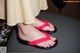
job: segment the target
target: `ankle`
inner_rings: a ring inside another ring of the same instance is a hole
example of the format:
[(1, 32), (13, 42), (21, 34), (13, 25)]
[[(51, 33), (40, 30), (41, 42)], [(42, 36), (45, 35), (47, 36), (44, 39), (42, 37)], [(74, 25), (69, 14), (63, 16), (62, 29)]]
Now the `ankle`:
[(23, 31), (30, 32), (34, 27), (33, 28), (32, 24), (26, 24), (26, 25), (23, 23), (19, 23), (17, 24), (18, 28), (19, 29)]
[(20, 27), (28, 26), (29, 24), (28, 25), (23, 23), (18, 23), (17, 26)]
[(22, 22), (20, 23), (18, 23), (17, 26), (20, 27), (24, 25)]

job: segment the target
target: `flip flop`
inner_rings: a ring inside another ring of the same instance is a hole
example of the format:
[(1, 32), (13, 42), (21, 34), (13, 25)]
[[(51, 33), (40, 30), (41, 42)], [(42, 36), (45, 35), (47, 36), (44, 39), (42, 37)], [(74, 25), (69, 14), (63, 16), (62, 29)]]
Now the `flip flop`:
[(42, 33), (44, 33), (46, 37), (36, 40), (29, 42), (28, 44), (33, 46), (41, 42), (43, 42), (47, 40), (51, 40), (50, 35), (45, 32)]
[[(40, 20), (46, 24), (44, 24), (40, 26), (36, 28), (39, 30), (44, 31), (43, 28), (47, 26), (50, 26), (48, 21), (46, 20)], [(54, 25), (55, 30), (53, 31), (45, 31), (49, 33), (54, 33), (58, 30), (57, 29)]]
[[(35, 47), (41, 49), (49, 49), (53, 48), (57, 45), (57, 40), (55, 40), (56, 43), (54, 44), (55, 45), (48, 48), (45, 48), (37, 46), (36, 44), (49, 40), (51, 40), (50, 35), (48, 33), (44, 32), (42, 33), (44, 33), (46, 37), (36, 40), (29, 42), (27, 41), (28, 44), (27, 45)], [(26, 41), (22, 40), (18, 37), (19, 39), (17, 40), (21, 43), (26, 44)]]

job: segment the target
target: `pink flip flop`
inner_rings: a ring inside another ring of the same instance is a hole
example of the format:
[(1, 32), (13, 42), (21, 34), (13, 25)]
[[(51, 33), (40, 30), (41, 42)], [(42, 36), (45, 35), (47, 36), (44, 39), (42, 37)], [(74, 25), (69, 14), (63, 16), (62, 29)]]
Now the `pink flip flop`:
[(43, 42), (47, 40), (51, 40), (50, 35), (48, 33), (44, 32), (42, 33), (44, 33), (46, 37), (36, 40), (29, 42), (28, 44), (33, 46), (39, 43)]
[[(47, 26), (50, 26), (48, 21), (46, 20), (40, 20), (46, 24), (40, 25), (42, 26), (37, 27), (37, 29), (43, 31), (43, 28)], [(55, 30), (53, 31), (45, 31), (49, 33), (54, 33), (58, 30), (57, 29), (54, 25)]]
[(31, 42), (20, 39), (18, 35), (17, 37), (17, 41), (18, 39), (19, 43), (30, 46), (35, 47), (39, 49), (41, 49), (45, 50), (54, 48), (58, 43), (57, 39), (56, 38), (54, 46), (51, 46), (46, 48), (37, 46), (36, 44), (49, 40), (51, 40), (51, 39), (50, 35), (46, 32), (42, 32), (44, 33), (46, 37), (39, 39), (31, 41)]
[(54, 44), (55, 45), (48, 48), (45, 48), (37, 46), (36, 44), (49, 40), (51, 40), (50, 35), (48, 33), (44, 32), (42, 33), (44, 33), (46, 37), (36, 40), (29, 42), (27, 43), (30, 45), (37, 48), (42, 49), (49, 49), (53, 48), (57, 45), (57, 40), (55, 40), (56, 43)]

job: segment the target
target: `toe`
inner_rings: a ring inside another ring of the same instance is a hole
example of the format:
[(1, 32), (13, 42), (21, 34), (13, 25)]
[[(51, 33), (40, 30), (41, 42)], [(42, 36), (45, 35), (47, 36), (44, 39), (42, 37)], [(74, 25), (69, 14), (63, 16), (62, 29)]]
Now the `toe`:
[(51, 46), (54, 46), (55, 43), (51, 40), (48, 40), (47, 43), (49, 44), (49, 48)]
[(50, 28), (51, 30), (49, 31), (54, 31), (55, 29), (55, 27), (50, 23), (49, 22)]
[(53, 29), (51, 27), (47, 26), (42, 29), (45, 31), (53, 31)]
[(51, 40), (54, 41), (56, 40), (56, 38), (51, 36)]
[(43, 43), (39, 43), (36, 45), (42, 47), (47, 48), (47, 46), (45, 42), (41, 42)]
[(50, 45), (49, 41), (46, 41), (45, 43), (47, 47), (50, 47)]

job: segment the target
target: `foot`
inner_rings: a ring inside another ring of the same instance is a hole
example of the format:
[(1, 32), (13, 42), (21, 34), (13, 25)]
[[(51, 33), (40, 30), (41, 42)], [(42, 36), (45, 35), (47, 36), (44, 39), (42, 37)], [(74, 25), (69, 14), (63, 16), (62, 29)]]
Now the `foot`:
[[(33, 23), (33, 26), (38, 27), (44, 24), (45, 24), (45, 23), (36, 18), (35, 19), (35, 23)], [(42, 30), (47, 31), (54, 31), (55, 30), (54, 26), (50, 23), (48, 24), (51, 26), (47, 26), (42, 29)]]
[[(42, 38), (46, 37), (45, 36), (45, 34), (44, 34), (35, 28), (34, 26), (30, 25), (25, 25), (21, 23), (22, 24), (18, 24), (19, 36), (21, 39), (31, 42), (31, 41), (36, 40)], [(52, 46), (54, 46), (56, 38), (52, 37), (51, 36), (51, 40), (48, 40), (37, 44), (37, 46), (43, 47), (46, 48)]]

